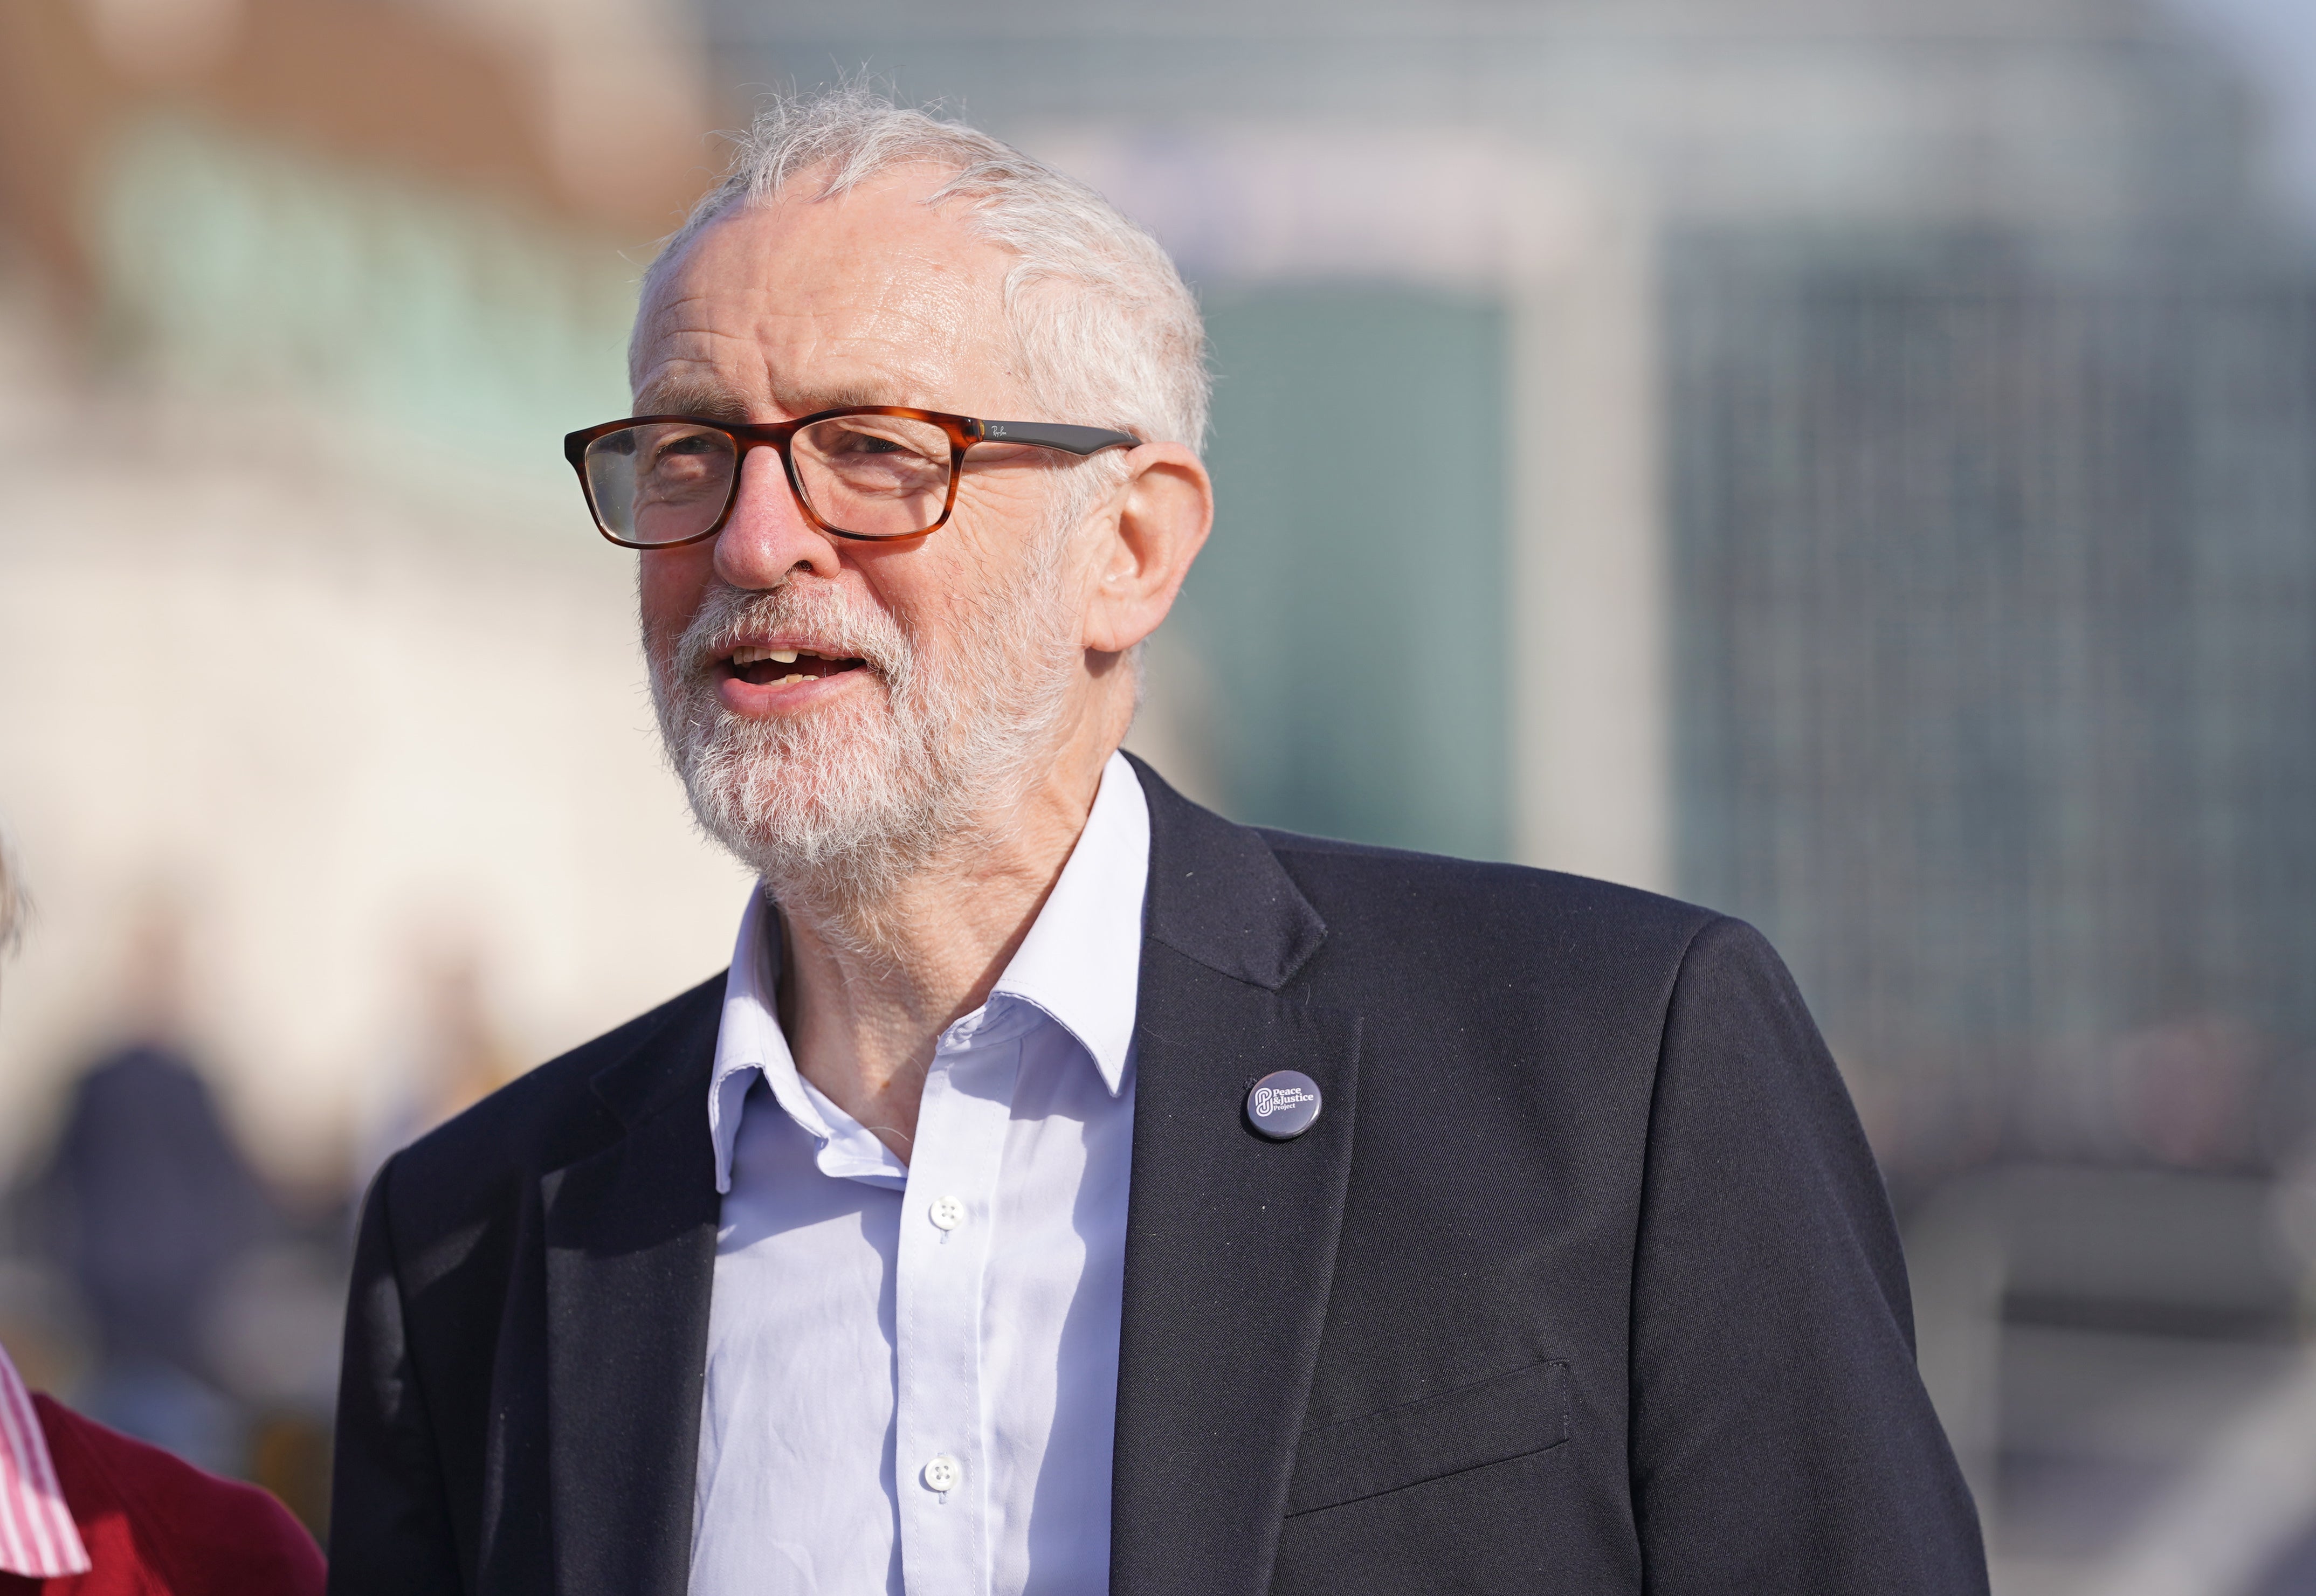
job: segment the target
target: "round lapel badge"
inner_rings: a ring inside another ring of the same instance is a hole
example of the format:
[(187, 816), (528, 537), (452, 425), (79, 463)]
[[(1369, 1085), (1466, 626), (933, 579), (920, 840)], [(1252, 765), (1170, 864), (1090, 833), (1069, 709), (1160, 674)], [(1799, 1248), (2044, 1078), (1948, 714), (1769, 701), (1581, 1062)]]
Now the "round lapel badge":
[(1322, 1100), (1317, 1083), (1306, 1075), (1296, 1071), (1278, 1071), (1265, 1076), (1252, 1087), (1246, 1099), (1246, 1114), (1252, 1128), (1267, 1138), (1282, 1141), (1300, 1136), (1314, 1124), (1321, 1112)]

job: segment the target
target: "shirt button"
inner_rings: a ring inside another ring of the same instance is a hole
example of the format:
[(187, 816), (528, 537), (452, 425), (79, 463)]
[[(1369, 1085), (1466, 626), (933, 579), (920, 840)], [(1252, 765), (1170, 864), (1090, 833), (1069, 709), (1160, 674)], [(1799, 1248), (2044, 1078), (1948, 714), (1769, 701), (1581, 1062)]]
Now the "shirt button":
[(926, 1487), (937, 1493), (944, 1493), (956, 1488), (962, 1480), (962, 1465), (953, 1458), (944, 1455), (935, 1457), (923, 1466), (922, 1479)]
[[(945, 1232), (955, 1230), (964, 1223), (966, 1217), (966, 1205), (960, 1198), (952, 1195), (940, 1197), (930, 1205), (929, 1217), (935, 1226)], [(934, 1489), (947, 1489), (944, 1485)]]

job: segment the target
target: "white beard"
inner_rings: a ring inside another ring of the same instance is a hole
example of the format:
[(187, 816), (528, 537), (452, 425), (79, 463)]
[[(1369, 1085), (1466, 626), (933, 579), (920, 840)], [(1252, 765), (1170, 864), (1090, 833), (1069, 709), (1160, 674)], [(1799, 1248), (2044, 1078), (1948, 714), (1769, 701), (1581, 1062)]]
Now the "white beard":
[[(1041, 535), (1021, 582), (993, 584), (989, 604), (949, 608), (955, 628), (938, 648), (909, 635), (891, 615), (814, 577), (761, 593), (717, 584), (666, 661), (646, 653), (664, 748), (704, 831), (758, 873), (778, 898), (812, 902), (850, 923), (864, 951), (881, 942), (878, 911), (904, 879), (976, 854), (1004, 835), (1020, 801), (1057, 747), (1080, 653), (1064, 593), (1061, 527)], [(743, 635), (797, 629), (866, 663), (840, 703), (778, 719), (743, 718), (721, 705), (711, 667)]]

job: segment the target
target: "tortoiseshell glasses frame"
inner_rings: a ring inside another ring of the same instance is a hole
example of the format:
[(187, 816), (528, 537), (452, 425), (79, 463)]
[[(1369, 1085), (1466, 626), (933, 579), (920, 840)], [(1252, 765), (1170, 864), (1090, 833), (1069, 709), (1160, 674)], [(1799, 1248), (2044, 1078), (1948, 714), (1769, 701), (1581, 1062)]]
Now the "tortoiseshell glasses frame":
[[(1139, 446), (1141, 439), (1116, 430), (1046, 423), (995, 421), (903, 406), (867, 406), (826, 409), (784, 423), (735, 424), (682, 415), (641, 415), (567, 433), (564, 447), (599, 531), (613, 545), (637, 549), (671, 548), (711, 539), (723, 530), (737, 501), (745, 455), (758, 447), (775, 450), (797, 506), (813, 527), (836, 538), (880, 542), (922, 537), (944, 526), (953, 512), (966, 451), (980, 444), (1030, 446), (1085, 457), (1110, 448)], [(646, 522), (655, 521), (664, 535), (641, 535)]]

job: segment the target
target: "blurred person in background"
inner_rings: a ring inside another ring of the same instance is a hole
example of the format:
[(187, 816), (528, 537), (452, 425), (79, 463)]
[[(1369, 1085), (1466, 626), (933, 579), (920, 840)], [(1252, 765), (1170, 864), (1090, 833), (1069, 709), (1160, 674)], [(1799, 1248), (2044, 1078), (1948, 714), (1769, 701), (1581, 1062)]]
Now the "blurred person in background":
[[(756, 871), (728, 972), (521, 1080), (388, 1161), (366, 1199), (350, 1307), (333, 1511), (334, 1588), (346, 1592), (1968, 1592), (1986, 1588), (1973, 1508), (1915, 1371), (1905, 1273), (1878, 1175), (1832, 1065), (1777, 956), (1735, 921), (1600, 882), (1243, 829), (1191, 804), (1118, 748), (1137, 706), (1138, 659), (1208, 532), (1203, 337), (1195, 302), (1158, 245), (1085, 186), (983, 135), (849, 90), (772, 103), (718, 188), (647, 273), (630, 356), (638, 413), (568, 440), (598, 529), (639, 557), (644, 644), (666, 745), (702, 826)], [(1378, 397), (1376, 471), (1422, 471), (1426, 426)], [(1376, 638), (1377, 670), (1421, 667), (1421, 637)], [(1421, 527), (1408, 528), (1405, 580), (1425, 581)]]
[(95, 1060), (76, 1081), (49, 1168), (33, 1192), (54, 1256), (77, 1287), (97, 1325), (100, 1362), (76, 1399), (101, 1420), (215, 1470), (235, 1469), (244, 1450), (239, 1415), (211, 1382), (205, 1333), (217, 1294), (229, 1272), (275, 1226), (272, 1203), (223, 1120), (212, 1092), (182, 1040), (186, 924), (176, 899), (156, 896), (140, 917), (121, 994), (129, 1016), (127, 1039)]
[[(279, 1502), (261, 1489), (210, 1476), (162, 1449), (131, 1439), (27, 1391), (4, 1348), (0, 1348), (0, 1596), (38, 1592), (49, 1596), (307, 1596), (325, 1588), (324, 1559), (311, 1537)], [(0, 958), (15, 944), (23, 905), (19, 873), (0, 834)], [(136, 1307), (120, 1321), (173, 1345), (174, 1332), (152, 1317), (156, 1300), (130, 1290)], [(169, 1074), (147, 1070), (121, 1078), (155, 1086), (165, 1106), (186, 1107), (181, 1096), (171, 1101)], [(198, 1252), (207, 1244), (195, 1226), (171, 1234)], [(165, 1160), (170, 1155), (164, 1137), (145, 1150)], [(166, 1275), (171, 1261), (156, 1255), (147, 1262)], [(134, 1172), (115, 1165), (114, 1174), (129, 1181)], [(197, 1121), (186, 1128), (197, 1141), (202, 1131)]]

